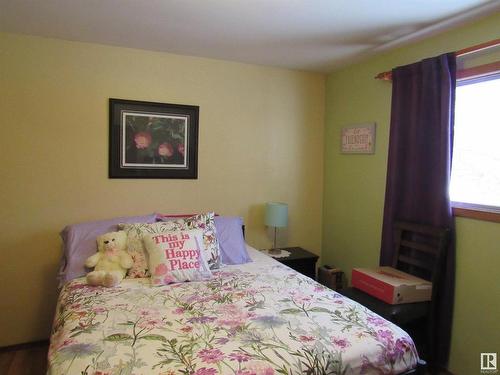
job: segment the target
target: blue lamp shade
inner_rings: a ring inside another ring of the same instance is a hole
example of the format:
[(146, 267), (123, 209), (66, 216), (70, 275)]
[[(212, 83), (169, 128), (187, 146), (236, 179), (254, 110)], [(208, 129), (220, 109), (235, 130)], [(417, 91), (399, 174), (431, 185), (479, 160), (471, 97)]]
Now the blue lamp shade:
[(286, 227), (288, 222), (288, 205), (285, 203), (271, 202), (266, 203), (265, 220), (265, 225), (273, 227)]

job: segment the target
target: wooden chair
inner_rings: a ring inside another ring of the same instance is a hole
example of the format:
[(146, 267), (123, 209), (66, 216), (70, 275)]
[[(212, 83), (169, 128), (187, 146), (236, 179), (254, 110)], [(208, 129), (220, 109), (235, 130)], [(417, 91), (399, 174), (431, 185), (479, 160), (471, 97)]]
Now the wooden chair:
[[(393, 260), (392, 267), (415, 276), (431, 281), (433, 285), (437, 285), (439, 270), (441, 268), (444, 253), (449, 244), (450, 236), (450, 229), (402, 221), (394, 221), (394, 242), (395, 254)], [(437, 288), (433, 288), (432, 298), (436, 296)]]
[[(433, 284), (432, 298), (436, 298), (439, 271), (441, 267), (444, 253), (449, 244), (450, 238), (450, 229), (402, 221), (394, 221), (394, 238), (395, 252), (392, 267), (432, 282)], [(339, 291), (345, 296), (365, 306), (379, 315), (407, 330), (414, 339), (421, 354), (425, 356), (427, 345), (428, 332), (425, 328), (429, 326), (427, 320), (431, 306), (431, 302), (422, 302), (393, 305), (388, 304), (353, 287)]]

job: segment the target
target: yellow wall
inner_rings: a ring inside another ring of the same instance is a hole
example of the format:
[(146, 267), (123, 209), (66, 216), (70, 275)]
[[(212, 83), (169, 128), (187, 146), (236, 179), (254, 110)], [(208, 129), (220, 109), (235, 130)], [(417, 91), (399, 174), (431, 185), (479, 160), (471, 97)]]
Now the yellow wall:
[[(321, 228), (325, 75), (106, 46), (0, 33), (0, 170), (1, 174), (0, 197), (0, 250), (3, 260), (0, 266), (0, 319), (1, 325), (0, 346), (47, 338), (57, 295), (55, 278), (60, 255), (59, 229), (70, 223), (121, 216), (160, 212), (188, 212), (214, 210), (221, 214), (243, 216), (247, 225), (247, 241), (258, 248), (271, 245), (263, 225), (263, 203), (270, 200), (289, 202), (288, 244), (303, 246), (317, 253), (321, 250)], [(138, 100), (200, 105), (199, 178), (195, 180), (146, 180), (108, 179), (108, 101), (109, 97)]]
[[(349, 275), (353, 266), (373, 266), (378, 264), (384, 199), (391, 100), (391, 84), (373, 79), (377, 73), (433, 56), (498, 38), (500, 34), (500, 13), (475, 23), (440, 35), (415, 44), (379, 55), (335, 72), (328, 77), (327, 92), (325, 139), (325, 177), (322, 257), (324, 262), (337, 265)], [(450, 370), (457, 374), (479, 374), (480, 352), (500, 352), (500, 332), (498, 320), (500, 313), (500, 281), (498, 270), (500, 262), (500, 224), (458, 218), (457, 223), (457, 254), (455, 303), (450, 364)], [(376, 151), (375, 155), (344, 155), (339, 153), (341, 127), (352, 124), (377, 121)]]

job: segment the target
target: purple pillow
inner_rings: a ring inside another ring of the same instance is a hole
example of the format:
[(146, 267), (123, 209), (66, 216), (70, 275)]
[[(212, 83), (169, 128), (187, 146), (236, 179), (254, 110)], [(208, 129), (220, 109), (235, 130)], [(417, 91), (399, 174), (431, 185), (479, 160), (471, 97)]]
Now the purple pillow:
[(221, 258), (222, 263), (227, 265), (242, 264), (252, 261), (246, 249), (242, 228), (243, 222), (242, 217), (235, 217), (215, 216), (215, 224), (217, 236), (219, 243)]
[(156, 214), (152, 214), (146, 216), (124, 217), (100, 221), (88, 222), (66, 226), (60, 233), (63, 243), (63, 255), (59, 275), (61, 285), (75, 278), (83, 276), (88, 272), (84, 265), (87, 258), (92, 255), (97, 251), (96, 237), (100, 235), (117, 230), (117, 224), (122, 223), (154, 223), (156, 220)]

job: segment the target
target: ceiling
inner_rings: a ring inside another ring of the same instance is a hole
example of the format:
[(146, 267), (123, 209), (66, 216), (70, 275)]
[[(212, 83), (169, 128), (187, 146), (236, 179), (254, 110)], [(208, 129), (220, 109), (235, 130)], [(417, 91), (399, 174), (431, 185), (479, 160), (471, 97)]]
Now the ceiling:
[(379, 51), (397, 46), (458, 25), (500, 10), (500, 1), (474, 0), (0, 0), (0, 31), (52, 37), (68, 40), (88, 42), (228, 60), (312, 71), (326, 72)]

